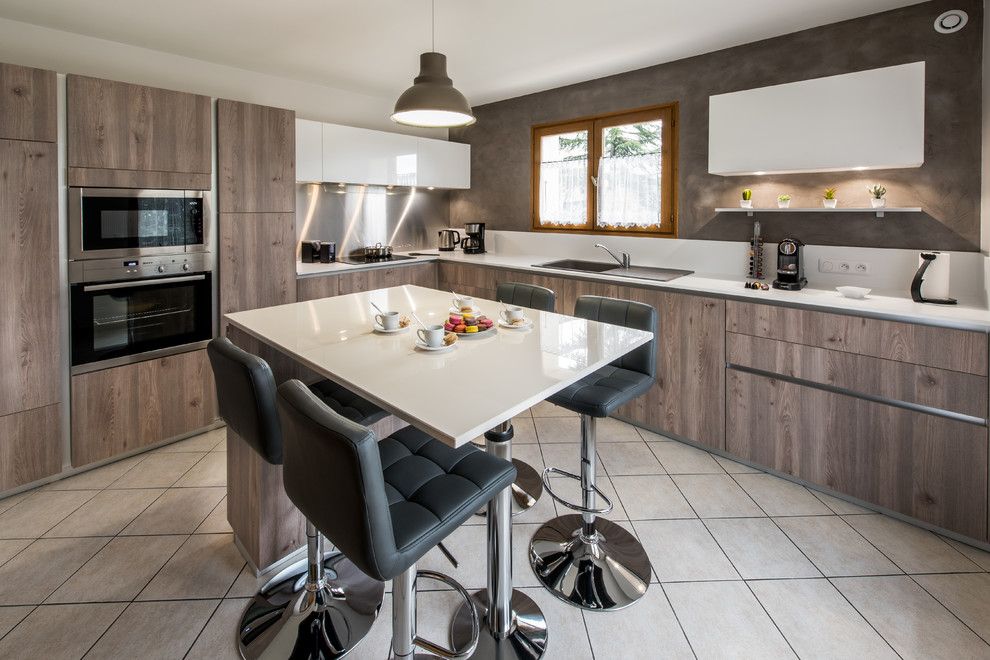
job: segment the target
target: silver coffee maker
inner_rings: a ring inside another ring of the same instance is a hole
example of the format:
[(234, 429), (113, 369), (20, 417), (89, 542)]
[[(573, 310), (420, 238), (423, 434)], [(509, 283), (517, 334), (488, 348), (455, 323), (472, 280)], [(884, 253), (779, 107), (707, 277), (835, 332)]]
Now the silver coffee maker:
[(478, 254), (485, 253), (485, 223), (465, 223), (465, 236), (461, 242), (465, 254)]

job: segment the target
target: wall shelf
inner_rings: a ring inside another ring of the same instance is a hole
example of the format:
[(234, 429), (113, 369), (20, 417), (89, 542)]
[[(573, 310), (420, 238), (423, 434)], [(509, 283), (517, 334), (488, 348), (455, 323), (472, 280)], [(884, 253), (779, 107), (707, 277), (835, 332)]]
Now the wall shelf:
[(877, 218), (882, 218), (886, 212), (903, 212), (918, 213), (922, 212), (922, 207), (883, 207), (879, 208), (869, 207), (815, 208), (800, 208), (796, 207), (780, 208), (732, 208), (715, 208), (716, 213), (734, 213), (745, 212), (748, 217), (752, 217), (754, 213), (806, 212), (851, 213), (875, 213)]

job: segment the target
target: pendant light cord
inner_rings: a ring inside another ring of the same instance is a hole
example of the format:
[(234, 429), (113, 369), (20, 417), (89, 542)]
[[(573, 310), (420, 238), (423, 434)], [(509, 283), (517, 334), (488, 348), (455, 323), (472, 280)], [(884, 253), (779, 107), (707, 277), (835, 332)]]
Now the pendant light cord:
[(435, 0), (431, 0), (431, 48), (432, 52), (436, 52), (435, 45)]

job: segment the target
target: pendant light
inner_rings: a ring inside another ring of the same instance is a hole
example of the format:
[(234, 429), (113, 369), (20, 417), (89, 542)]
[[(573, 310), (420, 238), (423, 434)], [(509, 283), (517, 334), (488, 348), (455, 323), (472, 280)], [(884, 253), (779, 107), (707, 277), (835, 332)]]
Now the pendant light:
[[(446, 56), (435, 51), (422, 53), (420, 57), (420, 73), (414, 80), (414, 84), (399, 96), (390, 119), (398, 123), (412, 126), (437, 128), (467, 126), (475, 122), (470, 105), (464, 96), (455, 88), (446, 71)], [(431, 3), (433, 30), (433, 47), (435, 50), (435, 6)]]

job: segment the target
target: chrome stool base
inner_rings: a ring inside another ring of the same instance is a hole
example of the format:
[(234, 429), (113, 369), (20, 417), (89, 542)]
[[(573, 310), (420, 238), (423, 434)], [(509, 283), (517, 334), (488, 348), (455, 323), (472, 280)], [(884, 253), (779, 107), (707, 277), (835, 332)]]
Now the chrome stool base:
[(587, 610), (617, 610), (631, 605), (646, 593), (651, 576), (651, 565), (643, 547), (633, 535), (618, 525), (606, 519), (598, 518), (594, 521), (595, 536), (583, 539), (584, 520), (582, 515), (573, 514), (558, 517), (546, 523), (534, 534), (530, 547), (530, 561), (538, 579), (556, 597), (568, 603)]
[(242, 657), (248, 660), (295, 657), (329, 659), (343, 656), (365, 637), (378, 616), (384, 597), (384, 584), (365, 575), (340, 553), (324, 554), (323, 566), (327, 577), (322, 589), (313, 592), (305, 589), (308, 565), (306, 561), (295, 564), (277, 575), (255, 596), (242, 617), (238, 631), (239, 649)]
[[(535, 660), (542, 657), (547, 647), (547, 622), (537, 604), (528, 596), (518, 590), (513, 590), (511, 602), (514, 622), (508, 637), (497, 640), (490, 631), (487, 624), (488, 608), (488, 592), (483, 590), (473, 594), (474, 604), (482, 621), (481, 632), (477, 649), (472, 657), (481, 660)], [(467, 605), (462, 605), (455, 614), (451, 634), (451, 644), (458, 646), (471, 636), (470, 612)]]

